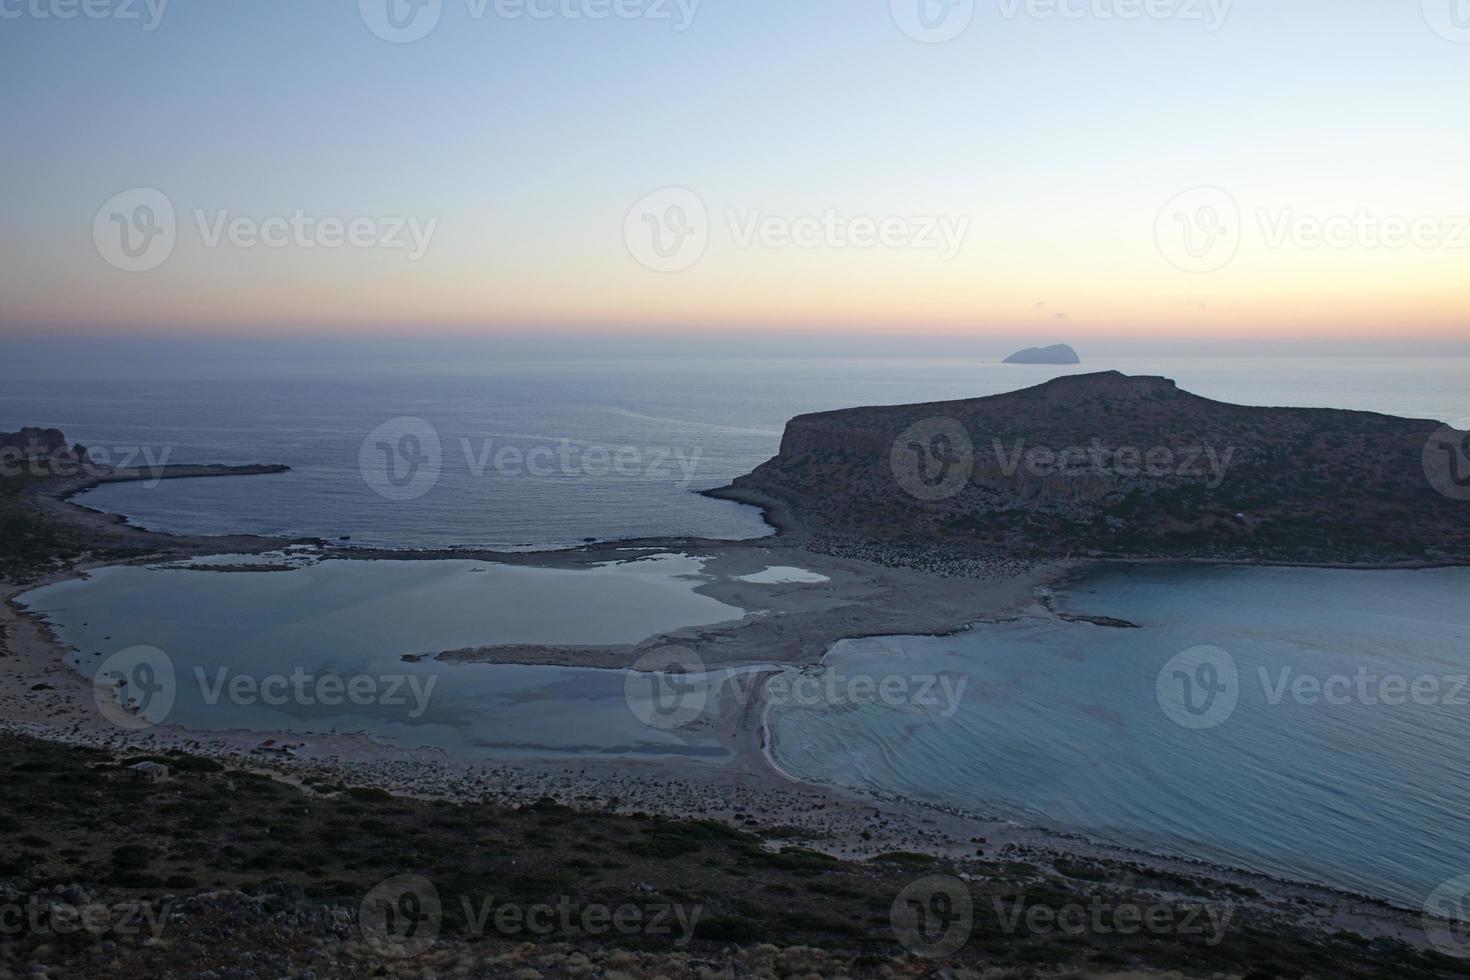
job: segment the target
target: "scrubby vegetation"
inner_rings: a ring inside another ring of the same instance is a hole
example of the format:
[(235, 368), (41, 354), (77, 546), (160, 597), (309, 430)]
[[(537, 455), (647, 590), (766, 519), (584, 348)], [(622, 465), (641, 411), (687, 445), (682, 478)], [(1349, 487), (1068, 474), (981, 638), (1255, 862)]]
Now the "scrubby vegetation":
[[(419, 801), (333, 785), (305, 791), (265, 776), (174, 753), (146, 758), (167, 763), (174, 774), (162, 783), (137, 781), (127, 766), (144, 759), (12, 738), (2, 738), (6, 790), (0, 802), (0, 899), (12, 907), (53, 906), (65, 896), (108, 907), (130, 902), (158, 914), (162, 935), (8, 930), (0, 943), (0, 971), (40, 961), (49, 976), (194, 976), (236, 968), (247, 951), (258, 976), (291, 975), (311, 967), (317, 976), (421, 974), (428, 963), (450, 963), (443, 975), (511, 975), (510, 964), (540, 963), (540, 975), (611, 975), (614, 959), (627, 974), (657, 969), (670, 975), (755, 975), (757, 959), (774, 965), (783, 956), (818, 958), (822, 975), (927, 975), (1002, 966), (1023, 977), (1064, 967), (1178, 970), (1187, 976), (1423, 978), (1470, 974), (1452, 960), (1344, 933), (1300, 935), (1263, 913), (1237, 909), (1218, 944), (1208, 930), (1159, 935), (1073, 934), (1027, 927), (1033, 912), (1095, 902), (1153, 904), (1166, 900), (1181, 912), (1223, 899), (1203, 883), (1138, 867), (1074, 861), (1053, 869), (1023, 860), (940, 860), (899, 851), (865, 863), (844, 862), (807, 848), (782, 846), (717, 823), (575, 811), (548, 801), (518, 808)], [(964, 881), (974, 905), (974, 927), (963, 948), (935, 963), (914, 958), (900, 944), (891, 919), (896, 897), (915, 880), (936, 873)], [(359, 930), (358, 905), (375, 885), (403, 874), (431, 881), (442, 906), (441, 930), (432, 947), (403, 960), (379, 955)], [(545, 903), (580, 910), (593, 906), (685, 909), (693, 934), (638, 932), (593, 937), (555, 923), (544, 934), (508, 934), (477, 924), (486, 908)]]

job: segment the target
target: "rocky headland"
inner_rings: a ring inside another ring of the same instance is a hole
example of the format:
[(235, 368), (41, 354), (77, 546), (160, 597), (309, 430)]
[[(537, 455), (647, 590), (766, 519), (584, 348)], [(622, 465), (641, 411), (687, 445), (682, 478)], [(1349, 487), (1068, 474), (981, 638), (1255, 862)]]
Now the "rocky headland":
[(1006, 553), (1036, 557), (1144, 557), (1339, 563), (1432, 563), (1470, 560), (1470, 530), (1463, 501), (1440, 491), (1426, 474), (1441, 423), (1346, 410), (1241, 406), (1214, 401), (1182, 390), (1171, 380), (1108, 372), (1064, 377), (1016, 392), (959, 401), (832, 411), (800, 416), (787, 423), (778, 456), (713, 495), (763, 505), (788, 529), (815, 538), (889, 545), (922, 553)]

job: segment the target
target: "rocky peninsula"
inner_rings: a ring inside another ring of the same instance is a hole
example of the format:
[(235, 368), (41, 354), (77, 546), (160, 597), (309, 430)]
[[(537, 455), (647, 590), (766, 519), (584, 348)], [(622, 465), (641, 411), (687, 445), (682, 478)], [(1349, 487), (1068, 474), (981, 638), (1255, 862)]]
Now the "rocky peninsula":
[(1279, 562), (1384, 564), (1470, 561), (1470, 525), (1465, 520), (1464, 502), (1439, 491), (1426, 476), (1439, 423), (1356, 411), (1232, 405), (1190, 394), (1168, 379), (1107, 372), (1063, 377), (1024, 390), (962, 401), (839, 410), (800, 416), (787, 423), (778, 455), (712, 495), (763, 505), (786, 526), (812, 537), (873, 547), (879, 542), (920, 554), (1003, 554), (1050, 558), (1193, 558)]

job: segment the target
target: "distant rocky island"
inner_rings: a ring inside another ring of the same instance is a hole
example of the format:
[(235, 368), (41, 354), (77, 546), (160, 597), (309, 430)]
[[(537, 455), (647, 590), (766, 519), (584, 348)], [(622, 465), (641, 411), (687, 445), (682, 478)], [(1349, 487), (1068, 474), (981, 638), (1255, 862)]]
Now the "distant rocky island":
[(1064, 344), (1057, 344), (1052, 346), (1027, 348), (1006, 358), (1004, 363), (1013, 364), (1069, 365), (1082, 363), (1080, 358), (1071, 346)]
[(1149, 556), (1345, 562), (1416, 562), (1470, 560), (1470, 528), (1465, 503), (1437, 492), (1425, 477), (1424, 452), (1440, 423), (1346, 410), (1247, 407), (1214, 401), (1180, 390), (1172, 380), (1110, 372), (1069, 376), (1011, 393), (951, 402), (832, 411), (800, 416), (787, 423), (778, 456), (712, 495), (764, 505), (795, 533), (971, 552), (1002, 549), (1029, 556)]

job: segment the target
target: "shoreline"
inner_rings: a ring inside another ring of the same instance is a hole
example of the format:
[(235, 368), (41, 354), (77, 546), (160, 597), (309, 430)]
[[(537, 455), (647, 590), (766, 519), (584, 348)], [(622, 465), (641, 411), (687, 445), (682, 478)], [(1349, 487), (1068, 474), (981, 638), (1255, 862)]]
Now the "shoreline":
[[(954, 806), (798, 779), (783, 771), (772, 756), (764, 683), (756, 687), (757, 701), (721, 705), (718, 724), (725, 732), (734, 757), (718, 764), (675, 757), (535, 758), (482, 761), (456, 760), (443, 750), (392, 746), (360, 733), (320, 735), (254, 730), (197, 731), (166, 725), (136, 733), (98, 725), (5, 721), (0, 729), (68, 744), (103, 748), (122, 755), (180, 751), (218, 759), (299, 785), (325, 777), (413, 798), (463, 801), (487, 798), (520, 807), (549, 796), (568, 806), (596, 812), (653, 812), (672, 817), (708, 816), (745, 829), (795, 828), (788, 840), (845, 860), (864, 861), (893, 850), (945, 857), (972, 856), (977, 838), (985, 858), (1054, 862), (1080, 858), (1196, 876), (1211, 893), (1238, 901), (1231, 888), (1252, 889), (1265, 903), (1293, 903), (1330, 911), (1329, 920), (1358, 933), (1417, 942), (1417, 911), (1386, 899), (1329, 884), (1281, 877), (1215, 861), (1109, 843), (1077, 831), (1051, 828)], [(261, 755), (251, 747), (271, 738), (306, 743), (302, 753), (289, 759)], [(66, 676), (71, 694), (85, 703), (91, 686), (70, 666), (53, 661), (52, 680)], [(52, 653), (62, 648), (54, 638), (48, 638)], [(43, 619), (33, 627), (49, 633)]]
[[(1357, 930), (1423, 945), (1415, 910), (1334, 886), (1285, 879), (1208, 861), (1108, 844), (1075, 832), (1033, 826), (937, 804), (799, 780), (782, 770), (772, 756), (766, 681), (780, 670), (819, 666), (836, 640), (891, 635), (942, 635), (962, 631), (994, 617), (970, 618), (945, 630), (846, 633), (821, 639), (822, 652), (814, 659), (792, 658), (761, 674), (751, 704), (721, 704), (718, 723), (733, 757), (724, 763), (627, 757), (457, 762), (441, 749), (406, 749), (352, 733), (322, 736), (260, 731), (192, 731), (168, 725), (138, 733), (85, 722), (91, 685), (64, 661), (65, 649), (42, 616), (20, 608), (15, 597), (42, 585), (84, 577), (95, 568), (228, 553), (253, 554), (311, 544), (315, 560), (483, 560), (506, 564), (576, 568), (626, 557), (631, 552), (718, 550), (715, 560), (753, 569), (780, 562), (866, 572), (871, 580), (917, 576), (932, 588), (935, 576), (807, 551), (778, 523), (776, 535), (743, 541), (680, 537), (591, 542), (581, 547), (547, 552), (501, 552), (490, 549), (360, 549), (313, 539), (181, 536), (131, 527), (120, 515), (107, 515), (67, 500), (86, 487), (51, 496), (60, 506), (120, 521), (159, 552), (79, 562), (24, 585), (4, 583), (0, 638), (11, 654), (1, 659), (3, 700), (13, 705), (17, 679), (48, 685), (44, 692), (25, 684), (37, 716), (19, 720), (8, 711), (0, 728), (53, 741), (123, 752), (178, 750), (232, 761), (299, 785), (321, 771), (365, 781), (401, 795), (435, 799), (467, 798), (463, 787), (515, 780), (516, 788), (481, 792), (521, 806), (547, 795), (583, 807), (599, 793), (636, 800), (621, 806), (658, 807), (668, 815), (712, 814), (730, 824), (749, 827), (750, 811), (759, 808), (769, 825), (800, 827), (818, 812), (817, 829), (832, 835), (835, 815), (850, 831), (827, 844), (828, 853), (853, 861), (874, 857), (885, 848), (950, 856), (974, 852), (974, 839), (985, 839), (984, 854), (1025, 853), (1059, 859), (1082, 857), (1204, 876), (1220, 888), (1232, 883), (1255, 889), (1269, 900), (1330, 907), (1332, 922), (1351, 922)], [(1099, 559), (1039, 562), (1024, 579), (998, 579), (1020, 592), (992, 613), (1014, 612), (1040, 601), (1043, 591), (1107, 564), (1219, 564), (1361, 569), (1455, 566), (1462, 563), (1360, 566), (1200, 559)], [(291, 758), (266, 758), (250, 747), (270, 738), (307, 742), (305, 753)], [(893, 824), (889, 834), (861, 843), (858, 828), (870, 814)], [(757, 663), (722, 657), (710, 667), (771, 666), (769, 653)], [(83, 720), (61, 719), (54, 695), (81, 712)], [(30, 664), (18, 648), (27, 629), (32, 632)], [(248, 475), (280, 469), (244, 468), (249, 472), (215, 472), (207, 475)], [(599, 647), (597, 667), (619, 670)], [(750, 607), (732, 602), (748, 612), (732, 629), (750, 626)], [(855, 583), (833, 580), (823, 590), (851, 588)], [(99, 482), (155, 478), (149, 473)], [(803, 845), (823, 849), (823, 841), (802, 840)], [(810, 585), (780, 586), (793, 593)], [(171, 478), (205, 475), (190, 471)]]

